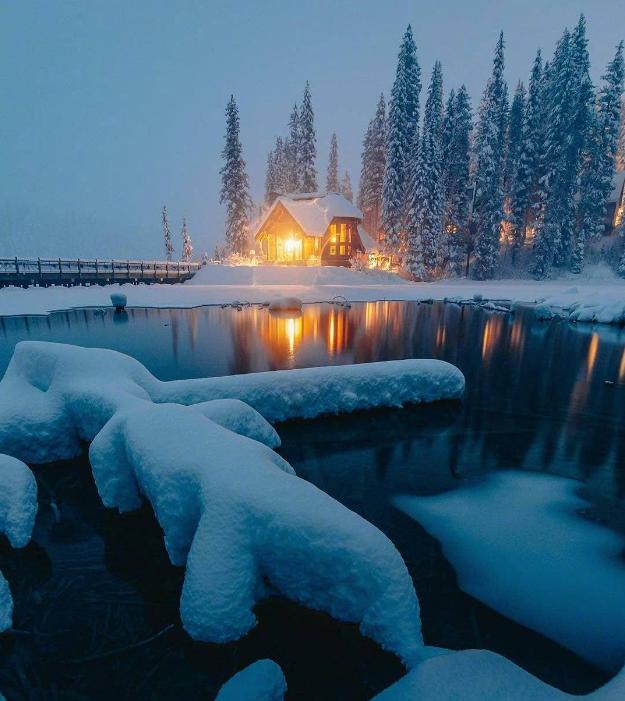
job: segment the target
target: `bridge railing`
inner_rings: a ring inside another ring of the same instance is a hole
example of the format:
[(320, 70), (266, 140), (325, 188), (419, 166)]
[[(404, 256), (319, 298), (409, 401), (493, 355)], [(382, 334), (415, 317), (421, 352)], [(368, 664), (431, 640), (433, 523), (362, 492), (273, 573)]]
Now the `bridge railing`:
[(37, 258), (16, 257), (12, 258), (0, 258), (0, 281), (9, 284), (14, 281), (18, 284), (29, 281), (34, 282), (40, 281), (49, 283), (64, 282), (78, 283), (91, 280), (112, 281), (116, 279), (145, 281), (185, 279), (189, 279), (202, 267), (201, 263), (170, 261), (120, 260), (56, 258)]

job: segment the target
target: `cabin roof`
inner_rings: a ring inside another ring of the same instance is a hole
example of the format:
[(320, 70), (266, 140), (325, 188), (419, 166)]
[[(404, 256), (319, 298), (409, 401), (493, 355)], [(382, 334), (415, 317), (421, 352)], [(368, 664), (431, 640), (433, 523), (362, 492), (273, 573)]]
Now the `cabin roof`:
[(268, 211), (259, 218), (254, 234), (260, 232), (278, 204), (282, 204), (301, 227), (308, 236), (323, 237), (333, 219), (338, 217), (362, 219), (364, 215), (355, 205), (339, 193), (306, 193), (281, 196), (276, 199)]
[(358, 228), (358, 233), (366, 253), (380, 252), (381, 248), (379, 244), (365, 231), (363, 227), (359, 225)]

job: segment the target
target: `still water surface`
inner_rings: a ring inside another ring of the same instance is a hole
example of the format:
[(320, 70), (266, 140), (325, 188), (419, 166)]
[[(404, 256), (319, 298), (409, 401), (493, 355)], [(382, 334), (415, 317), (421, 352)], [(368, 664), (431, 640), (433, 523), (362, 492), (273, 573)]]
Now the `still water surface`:
[[(579, 479), (581, 493), (594, 504), (588, 515), (624, 532), (625, 466), (625, 332), (620, 328), (536, 321), (530, 309), (511, 315), (448, 304), (381, 302), (341, 308), (307, 304), (301, 314), (273, 314), (264, 309), (129, 310), (126, 316), (81, 309), (40, 317), (0, 318), (0, 375), (8, 364), (15, 343), (28, 338), (115, 349), (134, 356), (162, 380), (310, 366), (418, 357), (440, 358), (456, 364), (465, 374), (468, 388), (462, 401), (284, 423), (277, 427), (284, 443), (280, 451), (303, 476), (381, 528), (396, 544), (408, 564), (420, 598), (426, 642), (451, 648), (484, 647), (500, 652), (548, 682), (570, 692), (584, 693), (605, 681), (605, 675), (547, 639), (508, 620), (461, 592), (436, 540), (388, 503), (394, 494), (430, 494), (454, 488), (481, 473), (499, 469), (528, 469)], [(230, 675), (260, 657), (271, 657), (283, 665), (293, 699), (367, 699), (402, 675), (400, 663), (360, 636), (356, 628), (275, 598), (256, 607), (260, 625), (239, 643), (222, 646), (194, 643), (180, 631), (176, 613), (183, 572), (169, 566), (150, 507), (122, 517), (103, 508), (93, 486), (87, 460), (83, 459), (37, 469), (41, 505), (33, 542), (21, 552), (0, 541), (0, 568), (10, 581), (16, 605), (15, 626), (29, 635), (0, 637), (0, 687), (8, 699), (210, 699)], [(177, 626), (149, 644), (127, 650), (173, 623)]]

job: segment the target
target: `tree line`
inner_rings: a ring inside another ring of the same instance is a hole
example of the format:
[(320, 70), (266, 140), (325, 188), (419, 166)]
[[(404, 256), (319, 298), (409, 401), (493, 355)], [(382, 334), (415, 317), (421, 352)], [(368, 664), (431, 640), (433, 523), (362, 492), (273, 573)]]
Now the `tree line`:
[[(615, 168), (625, 169), (625, 123), (622, 99), (625, 72), (622, 41), (604, 72), (600, 87), (592, 84), (585, 19), (582, 14), (574, 30), (564, 30), (549, 61), (537, 50), (527, 85), (519, 81), (511, 98), (504, 75), (505, 47), (503, 32), (496, 43), (492, 70), (474, 118), (470, 97), (464, 84), (444, 98), (443, 67), (437, 60), (432, 70), (421, 118), (421, 69), (412, 30), (409, 25), (401, 42), (388, 108), (382, 94), (364, 137), (357, 203), (364, 215), (363, 225), (374, 236), (379, 235), (386, 254), (397, 261), (416, 278), (426, 280), (459, 274), (470, 254), (472, 275), (479, 280), (493, 278), (503, 247), (511, 251), (511, 263), (520, 265), (522, 251), (531, 248), (530, 272), (537, 278), (548, 276), (554, 267), (581, 272), (590, 243), (601, 239)], [(301, 106), (294, 106), (288, 122), (288, 135), (278, 138), (266, 161), (264, 207), (281, 194), (317, 192), (316, 136), (310, 87), (307, 82)], [(226, 245), (232, 252), (245, 253), (249, 243), (249, 220), (253, 208), (241, 145), (238, 109), (232, 96), (226, 110), (227, 129), (223, 157), (221, 202), (227, 204)], [(353, 198), (349, 173), (339, 181), (337, 133), (331, 139), (326, 189)], [(619, 268), (625, 277), (625, 251)]]

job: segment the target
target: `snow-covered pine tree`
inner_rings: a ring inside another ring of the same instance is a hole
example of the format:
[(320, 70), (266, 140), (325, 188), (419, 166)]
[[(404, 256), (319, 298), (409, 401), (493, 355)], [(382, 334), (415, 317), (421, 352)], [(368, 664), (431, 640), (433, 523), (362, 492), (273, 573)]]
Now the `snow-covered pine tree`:
[(168, 223), (168, 219), (167, 215), (166, 206), (163, 206), (162, 213), (162, 225), (164, 237), (164, 242), (166, 258), (167, 261), (171, 261), (173, 256), (174, 249), (171, 236), (170, 228)]
[(475, 261), (473, 273), (475, 278), (482, 280), (492, 278), (498, 258), (500, 245), (499, 241), (503, 215), (504, 193), (503, 186), (505, 155), (505, 141), (508, 113), (507, 86), (503, 77), (504, 67), (504, 40), (502, 31), (496, 47), (492, 74), (484, 91), (479, 111), (479, 119), (475, 143), (476, 173), (476, 193), (474, 209), (474, 219), (476, 227)]
[(338, 167), (338, 144), (336, 132), (332, 133), (326, 182), (326, 192), (339, 192)]
[(267, 166), (265, 180), (265, 189), (264, 202), (266, 206), (270, 206), (273, 202), (278, 191), (277, 188), (274, 158), (274, 154), (273, 150), (269, 152), (267, 159)]
[(309, 83), (307, 80), (301, 110), (299, 116), (298, 128), (299, 132), (299, 166), (300, 188), (300, 192), (316, 192), (318, 188), (317, 181), (317, 172), (315, 167), (316, 153), (316, 134), (314, 126), (314, 114)]
[(220, 172), (222, 181), (222, 185), (220, 193), (220, 204), (225, 204), (227, 212), (226, 221), (225, 241), (230, 252), (242, 255), (247, 252), (249, 240), (249, 226), (248, 211), (251, 205), (251, 199), (249, 193), (249, 180), (245, 168), (245, 162), (242, 155), (242, 147), (240, 139), (240, 123), (237, 105), (232, 95), (226, 109), (226, 119), (227, 125), (225, 139), (225, 144), (222, 154), (224, 164)]
[(342, 179), (341, 180), (339, 189), (341, 194), (348, 200), (351, 202), (353, 201), (353, 190), (350, 176), (348, 172), (349, 171), (345, 171)]
[(527, 228), (533, 220), (535, 214), (533, 206), (535, 204), (538, 185), (540, 157), (541, 153), (541, 139), (543, 128), (541, 117), (542, 109), (541, 95), (542, 73), (543, 72), (541, 51), (539, 49), (536, 55), (531, 72), (522, 127), (522, 140), (518, 164), (512, 184), (510, 195), (510, 204), (513, 242), (512, 253), (513, 264), (517, 259), (518, 253), (525, 240)]
[(181, 237), (183, 242), (182, 247), (182, 262), (190, 262), (193, 257), (193, 249), (192, 240), (189, 234), (187, 229), (187, 225), (186, 216), (182, 216), (182, 220)]
[(513, 187), (520, 165), (520, 158), (522, 149), (523, 137), (523, 128), (526, 106), (526, 93), (523, 81), (518, 81), (510, 108), (507, 136), (506, 165), (504, 186), (506, 198), (510, 199)]
[(472, 127), (472, 113), (469, 96), (466, 88), (463, 84), (457, 92), (451, 91), (445, 112), (441, 141), (442, 159), (442, 172), (445, 207), (443, 230), (442, 263), (449, 272), (459, 274), (464, 255), (463, 246), (468, 240), (468, 223), (470, 204), (470, 146)]
[(571, 146), (573, 129), (578, 101), (578, 90), (577, 75), (573, 58), (571, 35), (566, 29), (557, 46), (547, 76), (545, 95), (548, 102), (545, 116), (546, 130), (544, 161), (541, 188), (544, 192), (539, 219), (537, 223), (534, 253), (531, 270), (536, 278), (543, 278), (554, 263), (562, 264), (566, 260), (575, 219), (575, 193), (578, 173), (576, 167), (578, 157)]
[(414, 148), (418, 143), (419, 118), (420, 72), (412, 30), (409, 24), (403, 38), (399, 53), (395, 79), (391, 93), (387, 129), (386, 152), (386, 164), (383, 188), (382, 211), (382, 224), (385, 234), (385, 248), (389, 254), (398, 254), (403, 242), (408, 197), (412, 166), (414, 162)]
[(621, 102), (621, 107), (620, 130), (616, 161), (616, 168), (620, 171), (625, 170), (625, 98), (623, 98)]
[(603, 232), (608, 200), (611, 192), (616, 163), (616, 157), (620, 124), (620, 109), (624, 80), (623, 41), (617, 48), (615, 58), (609, 63), (603, 78), (604, 82), (597, 101), (597, 111), (592, 113), (589, 144), (585, 152), (586, 159), (582, 168), (580, 206), (581, 222), (572, 259), (572, 272), (579, 273), (584, 265), (586, 243), (599, 238)]
[(405, 260), (405, 267), (408, 272), (421, 279), (433, 278), (439, 270), (439, 263), (443, 218), (445, 209), (442, 164), (441, 136), (443, 117), (443, 78), (441, 62), (435, 61), (425, 107), (421, 141), (418, 150), (411, 190), (411, 197), (407, 220), (407, 242)]
[(273, 157), (276, 193), (282, 196), (286, 191), (287, 169), (286, 154), (282, 137), (278, 136), (276, 139)]
[(286, 152), (287, 180), (286, 179), (287, 193), (295, 193), (299, 192), (300, 184), (300, 132), (298, 107), (295, 103), (289, 119), (289, 134)]
[(362, 167), (359, 186), (358, 205), (363, 213), (363, 226), (368, 233), (376, 238), (380, 228), (380, 222), (385, 169), (386, 165), (386, 111), (384, 95), (382, 94), (378, 103), (375, 116), (370, 122), (363, 142)]

